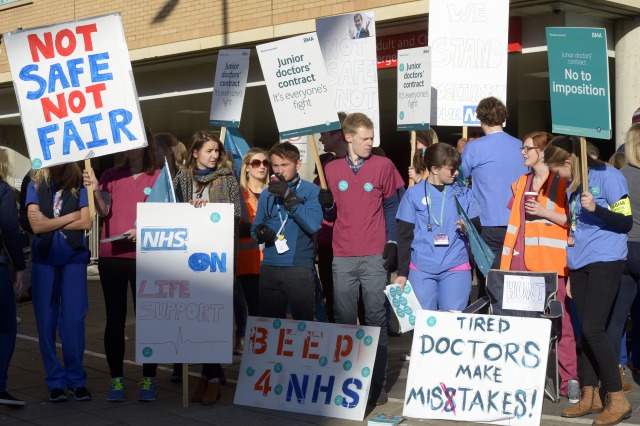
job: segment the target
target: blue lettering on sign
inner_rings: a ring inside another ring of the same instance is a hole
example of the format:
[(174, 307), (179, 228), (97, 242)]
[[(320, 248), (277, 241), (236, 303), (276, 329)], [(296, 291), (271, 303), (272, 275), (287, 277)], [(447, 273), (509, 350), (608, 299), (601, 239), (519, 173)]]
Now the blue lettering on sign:
[(329, 376), (328, 382), (326, 386), (322, 386), (322, 375), (318, 375), (316, 378), (312, 398), (312, 402), (317, 403), (319, 396), (320, 392), (325, 393), (325, 397), (324, 402), (325, 405), (329, 405), (331, 402), (332, 393), (335, 380), (335, 376)]
[(142, 228), (141, 231), (141, 251), (144, 252), (167, 251), (186, 251), (187, 249), (188, 232), (187, 228), (154, 228)]
[(188, 260), (188, 264), (189, 268), (196, 272), (201, 272), (209, 269), (210, 272), (217, 272), (217, 270), (224, 274), (227, 270), (227, 254), (223, 252), (220, 256), (218, 253), (213, 252), (209, 254), (205, 253), (195, 253), (190, 256)]
[(463, 125), (467, 125), (478, 126), (482, 123), (477, 119), (476, 114), (476, 106), (463, 106)]
[[(345, 398), (343, 399), (342, 406), (346, 408), (354, 408), (358, 405), (359, 401), (359, 394), (349, 387), (353, 386), (360, 391), (362, 388), (362, 383), (359, 379), (355, 378), (350, 378), (344, 381), (342, 388), (342, 392), (345, 394)], [(351, 402), (347, 402), (347, 397), (351, 398)]]
[(286, 401), (290, 403), (292, 396), (293, 392), (295, 392), (297, 401), (300, 404), (304, 404), (306, 397), (306, 393), (309, 380), (309, 376), (303, 374), (302, 385), (300, 385), (297, 374), (291, 374), (287, 390)]

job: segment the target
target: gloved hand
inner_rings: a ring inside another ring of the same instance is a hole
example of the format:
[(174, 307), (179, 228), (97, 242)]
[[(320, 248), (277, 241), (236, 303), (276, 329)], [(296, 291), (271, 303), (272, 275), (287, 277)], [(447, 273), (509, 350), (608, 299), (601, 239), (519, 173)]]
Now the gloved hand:
[(276, 233), (270, 228), (263, 224), (259, 224), (254, 230), (258, 243), (265, 243), (273, 241), (276, 237)]
[(383, 256), (384, 262), (383, 266), (388, 272), (392, 272), (397, 270), (398, 266), (397, 259), (397, 244), (388, 242), (384, 248)]
[(289, 211), (292, 207), (301, 203), (304, 201), (302, 198), (297, 197), (297, 195), (295, 191), (289, 191), (287, 195), (285, 196), (284, 201), (284, 206), (285, 210)]
[(290, 189), (287, 182), (282, 174), (275, 174), (276, 179), (270, 181), (268, 187), (268, 191), (275, 196), (285, 198), (289, 195)]
[(319, 195), (318, 196), (318, 200), (321, 205), (325, 208), (329, 209), (330, 208), (334, 205), (334, 199), (332, 193), (330, 189), (320, 189)]

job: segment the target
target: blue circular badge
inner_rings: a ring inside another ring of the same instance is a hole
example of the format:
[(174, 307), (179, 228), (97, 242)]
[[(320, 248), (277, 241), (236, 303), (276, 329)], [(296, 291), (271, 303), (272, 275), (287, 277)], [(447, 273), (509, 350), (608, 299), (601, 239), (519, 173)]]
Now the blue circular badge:
[(211, 214), (210, 219), (213, 223), (216, 223), (220, 221), (221, 217), (221, 215), (219, 213), (215, 212)]
[(365, 337), (365, 333), (364, 330), (360, 329), (356, 332), (356, 337), (359, 341), (360, 340), (364, 337)]
[(339, 182), (338, 187), (340, 191), (346, 191), (348, 188), (348, 182), (345, 180), (343, 180)]
[(427, 320), (427, 324), (430, 328), (431, 327), (435, 326), (436, 322), (437, 322), (435, 317), (434, 316), (430, 316)]
[(365, 346), (370, 346), (373, 342), (373, 338), (370, 336), (366, 336), (364, 340), (364, 341)]
[(343, 396), (339, 395), (334, 398), (334, 404), (337, 406), (341, 406), (343, 402), (344, 399)]
[(304, 322), (299, 322), (297, 326), (298, 331), (303, 332), (306, 328), (306, 323)]
[(42, 166), (42, 162), (38, 157), (31, 162), (32, 166), (32, 168), (37, 169), (41, 168)]
[(371, 371), (369, 367), (364, 367), (361, 371), (362, 376), (366, 378), (367, 377), (370, 375)]
[(251, 367), (248, 367), (246, 371), (246, 374), (250, 377), (254, 375), (255, 374), (255, 370)]
[(404, 292), (405, 294), (409, 294), (411, 291), (411, 287), (409, 283), (406, 283), (404, 287)]
[(593, 196), (599, 195), (601, 191), (599, 186), (594, 186), (592, 187), (591, 188), (591, 192)]
[(282, 385), (279, 384), (275, 386), (274, 391), (277, 394), (275, 395), (280, 395), (282, 393), (283, 389)]
[(404, 72), (404, 65), (402, 62), (400, 65), (399, 63), (399, 68), (398, 68), (400, 72)]
[(152, 348), (148, 347), (144, 347), (142, 351), (142, 355), (147, 358), (152, 356), (153, 352)]
[(321, 356), (318, 361), (320, 365), (321, 366), (323, 367), (327, 365), (328, 360), (326, 356)]
[(146, 196), (147, 194), (147, 196), (151, 194), (151, 188), (149, 187), (145, 187), (143, 191)]
[(348, 360), (343, 363), (343, 368), (345, 371), (349, 371), (352, 367), (352, 365), (351, 361)]
[(367, 192), (371, 192), (373, 189), (373, 184), (369, 182), (366, 182), (364, 186), (364, 190)]
[(281, 363), (276, 363), (274, 367), (274, 371), (277, 373), (279, 373), (283, 370), (281, 369), (283, 368)]
[(403, 111), (401, 111), (399, 115), (400, 120), (403, 120), (405, 115)]
[(274, 328), (275, 329), (279, 329), (281, 326), (281, 320), (279, 319), (274, 319), (273, 323), (272, 324)]

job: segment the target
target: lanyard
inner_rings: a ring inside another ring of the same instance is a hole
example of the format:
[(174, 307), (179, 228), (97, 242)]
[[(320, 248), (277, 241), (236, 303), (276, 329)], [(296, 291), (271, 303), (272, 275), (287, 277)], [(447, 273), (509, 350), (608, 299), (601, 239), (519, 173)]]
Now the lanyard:
[[(277, 234), (279, 236), (283, 235), (283, 230), (288, 220), (289, 215), (288, 211), (285, 210), (285, 215), (283, 220), (281, 213), (280, 205), (276, 203), (278, 216), (280, 220), (281, 224), (281, 226), (278, 231)], [(300, 178), (294, 190), (297, 191), (300, 185), (301, 181), (301, 179)]]
[(431, 222), (432, 217), (434, 222), (439, 228), (442, 232), (442, 227), (444, 215), (444, 207), (446, 199), (446, 194), (447, 188), (446, 184), (443, 191), (441, 209), (440, 222), (437, 221), (431, 210), (430, 186), (429, 182), (425, 181), (425, 197), (427, 201), (427, 207), (429, 220), (428, 224), (427, 229), (430, 233), (432, 231)]
[(570, 202), (571, 227), (570, 225), (571, 236), (576, 231), (578, 211), (577, 204), (577, 199), (579, 198), (576, 192), (575, 192), (571, 194), (570, 201)]

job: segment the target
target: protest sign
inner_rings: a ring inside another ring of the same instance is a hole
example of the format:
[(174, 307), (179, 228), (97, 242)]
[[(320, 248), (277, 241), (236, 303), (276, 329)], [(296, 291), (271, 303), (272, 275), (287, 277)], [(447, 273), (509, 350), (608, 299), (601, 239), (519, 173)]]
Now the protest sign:
[(311, 33), (256, 46), (259, 58), (281, 139), (329, 131), (341, 128), (336, 111), (333, 107), (327, 81), (327, 76), (316, 34)]
[[(316, 28), (329, 79), (329, 85), (333, 98), (335, 111), (343, 111), (347, 113), (358, 112), (366, 114), (374, 123), (374, 146), (378, 146), (380, 133), (379, 119), (380, 113), (378, 93), (377, 59), (374, 15), (373, 11), (356, 13), (316, 19)], [(360, 28), (359, 33), (357, 27), (358, 21)]]
[(504, 276), (504, 285), (502, 305), (503, 309), (536, 312), (543, 312), (546, 302), (546, 289), (545, 278), (541, 276), (525, 276), (514, 274)]
[(234, 220), (233, 205), (224, 203), (209, 203), (198, 209), (187, 203), (139, 203), (137, 209), (136, 270), (136, 362), (141, 363), (232, 363), (232, 346), (234, 258)]
[(384, 292), (398, 320), (401, 333), (415, 329), (416, 312), (422, 308), (413, 290), (413, 288), (408, 280), (402, 290), (399, 284), (391, 284), (385, 287)]
[(611, 122), (609, 79), (606, 33), (604, 28), (566, 28), (550, 27), (545, 29), (548, 49), (550, 96), (552, 115), (552, 132), (557, 133), (604, 139), (610, 139), (612, 135)]
[(217, 61), (209, 124), (213, 126), (217, 126), (235, 128), (239, 128), (246, 87), (248, 74), (250, 53), (250, 49), (226, 49), (219, 52)]
[(429, 41), (431, 48), (432, 72), (431, 83), (435, 91), (431, 113), (431, 125), (480, 125), (475, 116), (475, 108), (482, 98), (494, 96), (506, 104), (506, 100), (509, 4), (507, 0), (443, 0), (429, 2)]
[(120, 14), (114, 14), (43, 27), (14, 31), (3, 35), (5, 43), (32, 167), (37, 169), (143, 147), (147, 144)]
[(429, 46), (410, 49), (399, 50), (398, 54), (397, 103), (397, 131), (429, 129), (431, 110), (431, 55)]
[(414, 332), (404, 405), (403, 415), (416, 418), (439, 419), (514, 425), (539, 425), (544, 397), (544, 390), (551, 322), (547, 319), (466, 314), (449, 312), (419, 311)]
[(297, 137), (293, 137), (280, 141), (283, 142), (289, 142), (294, 145), (299, 149), (300, 155), (300, 159), (303, 164), (306, 164), (308, 159), (308, 136), (299, 136)]
[(234, 401), (237, 404), (355, 420), (362, 420), (364, 416), (378, 342), (379, 327), (357, 326), (265, 318), (249, 317), (246, 331), (245, 344)]

